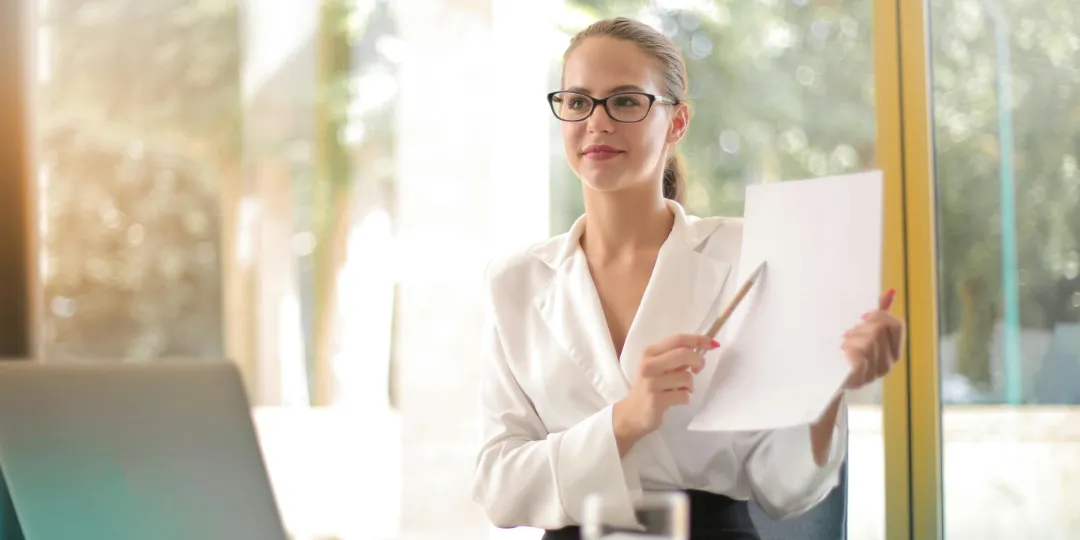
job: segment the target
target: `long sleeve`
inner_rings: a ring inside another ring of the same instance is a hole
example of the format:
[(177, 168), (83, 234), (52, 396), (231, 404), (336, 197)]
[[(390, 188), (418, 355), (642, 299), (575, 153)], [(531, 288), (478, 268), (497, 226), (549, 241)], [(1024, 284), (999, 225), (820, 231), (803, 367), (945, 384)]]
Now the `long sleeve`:
[(763, 433), (747, 455), (744, 466), (755, 500), (770, 517), (781, 519), (803, 513), (822, 501), (839, 482), (839, 470), (846, 453), (847, 423), (847, 412), (846, 401), (842, 400), (833, 433), (829, 456), (824, 466), (818, 466), (813, 459), (812, 446), (808, 425), (802, 425)]
[(497, 527), (529, 526), (550, 529), (581, 523), (583, 502), (589, 493), (601, 493), (608, 504), (606, 518), (616, 523), (635, 524), (630, 493), (640, 490), (640, 481), (630, 459), (620, 459), (612, 425), (612, 406), (604, 407), (563, 432), (549, 433), (511, 369), (494, 317), (489, 315), (484, 346), (485, 350), (481, 386), (481, 446), (475, 468), (472, 493), (475, 501), (483, 506), (490, 521)]

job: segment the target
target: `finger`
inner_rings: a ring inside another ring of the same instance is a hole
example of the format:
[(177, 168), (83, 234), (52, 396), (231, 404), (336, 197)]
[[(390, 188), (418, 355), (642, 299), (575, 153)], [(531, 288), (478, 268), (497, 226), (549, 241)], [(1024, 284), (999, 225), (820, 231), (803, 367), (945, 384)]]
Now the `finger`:
[(891, 350), (894, 360), (899, 360), (901, 353), (902, 355), (905, 335), (904, 333), (905, 327), (904, 322), (895, 316), (890, 316), (885, 322), (887, 330), (890, 336)]
[(694, 383), (694, 375), (688, 371), (677, 371), (662, 376), (661, 381), (661, 391), (685, 390), (691, 392), (693, 391)]
[(893, 303), (896, 295), (895, 289), (890, 289), (885, 293), (883, 294), (879, 300), (879, 309), (883, 311), (888, 311)]
[(691, 393), (687, 390), (673, 390), (657, 394), (658, 402), (665, 408), (677, 405), (684, 405), (689, 403), (691, 398)]
[(683, 370), (668, 373), (647, 379), (647, 386), (650, 391), (655, 393), (659, 393), (676, 390), (682, 390), (693, 391), (693, 374), (688, 371)]
[(879, 309), (883, 311), (889, 311), (891, 307), (894, 302), (896, 295), (895, 289), (890, 289), (882, 295), (879, 301)]
[(896, 318), (888, 311), (880, 310), (874, 310), (865, 313), (860, 317), (861, 321), (872, 323), (879, 323), (884, 324)]
[(853, 327), (846, 332), (845, 331), (844, 337), (849, 340), (863, 340), (872, 339), (880, 325), (878, 323), (866, 321), (868, 322), (863, 322)]
[(882, 365), (888, 366), (886, 355), (889, 349), (885, 348), (886, 342), (881, 339), (885, 334), (884, 328), (879, 326), (873, 332), (868, 340), (867, 355), (868, 364), (867, 374), (869, 377), (866, 382), (872, 382), (877, 377)]
[(890, 369), (893, 362), (892, 358), (892, 347), (887, 326), (882, 325), (878, 330), (872, 342), (870, 359), (871, 363), (869, 373), (872, 377), (866, 382), (871, 382), (878, 379), (887, 374)]
[(874, 381), (888, 370), (889, 362), (888, 356), (889, 352), (887, 335), (881, 328), (877, 331), (870, 335), (865, 343), (864, 349), (865, 357), (865, 378), (864, 383), (867, 384)]
[(680, 348), (710, 350), (719, 347), (719, 343), (707, 336), (695, 334), (677, 334), (668, 337), (646, 348), (645, 353), (646, 356), (659, 356), (669, 351)]
[(868, 348), (867, 353), (875, 365), (876, 374), (882, 368), (887, 373), (890, 366), (900, 359), (901, 337), (896, 331), (903, 329), (903, 324), (892, 315), (886, 313), (885, 318), (878, 321), (865, 323), (859, 327), (858, 336), (873, 341), (872, 346)]
[(891, 368), (893, 363), (890, 357), (882, 356), (876, 360), (874, 367), (874, 380), (879, 379), (887, 375)]
[(889, 353), (892, 359), (898, 358), (901, 351), (903, 323), (895, 316), (883, 311), (874, 311), (863, 316), (864, 321), (858, 328), (869, 328), (875, 333), (879, 333), (887, 338), (884, 342), (886, 346), (882, 352)]
[(647, 376), (657, 376), (670, 371), (686, 368), (700, 370), (704, 365), (704, 359), (698, 354), (691, 349), (683, 348), (678, 348), (654, 357), (647, 357), (642, 363), (643, 373)]

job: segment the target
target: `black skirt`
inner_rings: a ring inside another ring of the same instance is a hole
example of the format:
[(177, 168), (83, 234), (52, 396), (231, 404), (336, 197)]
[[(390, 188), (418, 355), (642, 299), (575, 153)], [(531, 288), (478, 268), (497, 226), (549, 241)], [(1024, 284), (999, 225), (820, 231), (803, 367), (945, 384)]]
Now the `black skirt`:
[[(687, 493), (690, 509), (690, 540), (761, 540), (749, 512), (749, 507), (747, 501), (738, 501), (722, 495), (690, 489)], [(546, 532), (541, 540), (580, 540), (580, 529), (576, 526)]]

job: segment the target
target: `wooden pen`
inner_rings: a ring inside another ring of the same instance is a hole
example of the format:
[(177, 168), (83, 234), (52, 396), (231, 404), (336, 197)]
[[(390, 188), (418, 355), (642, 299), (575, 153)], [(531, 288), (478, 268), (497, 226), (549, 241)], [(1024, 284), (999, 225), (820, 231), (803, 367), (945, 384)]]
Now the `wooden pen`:
[(720, 314), (704, 335), (714, 339), (723, 326), (760, 277), (766, 264), (763, 260), (754, 270), (741, 286), (734, 297)]

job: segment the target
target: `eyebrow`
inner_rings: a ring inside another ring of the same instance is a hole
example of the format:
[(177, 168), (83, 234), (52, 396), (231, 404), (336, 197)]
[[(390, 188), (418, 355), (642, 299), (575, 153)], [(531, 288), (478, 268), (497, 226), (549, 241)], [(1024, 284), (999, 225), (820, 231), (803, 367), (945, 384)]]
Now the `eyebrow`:
[[(624, 92), (639, 92), (646, 93), (645, 89), (636, 85), (621, 85), (610, 90), (608, 95)], [(588, 89), (581, 87), (572, 87), (565, 89), (565, 91), (585, 94), (589, 95), (590, 93)]]

